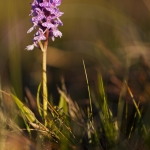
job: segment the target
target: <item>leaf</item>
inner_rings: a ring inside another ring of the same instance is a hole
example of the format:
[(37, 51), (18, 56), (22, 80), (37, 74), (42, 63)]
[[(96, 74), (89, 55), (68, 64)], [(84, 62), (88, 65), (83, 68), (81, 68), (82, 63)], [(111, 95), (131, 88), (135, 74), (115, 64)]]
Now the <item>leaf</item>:
[(37, 105), (40, 116), (42, 117), (42, 113), (40, 105), (40, 100), (39, 95), (41, 87), (41, 82), (38, 87), (37, 94)]
[(25, 116), (28, 120), (30, 122), (35, 122), (36, 120), (36, 118), (33, 112), (20, 101), (15, 95), (11, 94), (10, 95), (13, 99), (23, 114), (24, 116), (25, 114)]

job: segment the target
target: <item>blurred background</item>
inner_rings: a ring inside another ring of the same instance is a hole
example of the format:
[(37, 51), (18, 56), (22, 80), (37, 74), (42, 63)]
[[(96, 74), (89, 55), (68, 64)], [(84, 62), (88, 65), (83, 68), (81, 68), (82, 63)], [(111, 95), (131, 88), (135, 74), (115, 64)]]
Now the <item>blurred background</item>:
[[(150, 0), (75, 0), (62, 0), (62, 4), (59, 9), (65, 14), (60, 18), (64, 25), (58, 29), (63, 33), (62, 38), (56, 38), (53, 43), (50, 38), (49, 44), (47, 58), (48, 95), (53, 97), (54, 103), (58, 103), (59, 99), (59, 95), (57, 91), (57, 86), (61, 87), (63, 82), (65, 82), (67, 91), (72, 99), (78, 101), (80, 105), (89, 103), (89, 100), (86, 81), (82, 59), (84, 60), (91, 89), (97, 99), (98, 90), (97, 85), (98, 84), (97, 75), (101, 73), (109, 103), (109, 107), (111, 110), (115, 119), (116, 116), (122, 114), (117, 114), (117, 106), (120, 93), (122, 88), (122, 84), (125, 79), (128, 83), (136, 102), (140, 102), (141, 109), (140, 109), (145, 125), (149, 127), (150, 123), (149, 118), (150, 76), (150, 71), (149, 67), (150, 57)], [(41, 81), (42, 52), (38, 49), (34, 49), (33, 51), (26, 51), (25, 46), (32, 44), (33, 33), (27, 34), (28, 29), (32, 26), (30, 14), (31, 5), (30, 7), (31, 0), (8, 0), (0, 2), (0, 85), (4, 91), (8, 92), (13, 89), (19, 99), (29, 101), (31, 110), (36, 109), (35, 100), (34, 102), (38, 86)], [(132, 124), (135, 107), (132, 101), (131, 95), (127, 92), (122, 94), (124, 100), (129, 103), (129, 118), (128, 122)], [(6, 112), (14, 117), (14, 103), (4, 93), (4, 103)], [(126, 111), (122, 107), (120, 112)], [(127, 130), (131, 128), (130, 124)]]
[[(49, 44), (47, 60), (48, 70), (48, 82), (53, 83), (50, 87), (50, 91), (54, 89), (59, 82), (60, 76), (65, 76), (66, 83), (72, 93), (80, 85), (82, 90), (86, 87), (85, 83), (85, 79), (82, 61), (82, 57), (85, 61), (85, 64), (88, 70), (89, 80), (94, 81), (97, 69), (103, 74), (103, 76), (107, 83), (114, 82), (116, 88), (108, 87), (108, 91), (113, 92), (118, 92), (121, 85), (121, 83), (115, 78), (109, 78), (112, 77), (118, 77), (121, 81), (126, 73), (126, 76), (130, 67), (132, 73), (130, 77), (134, 79), (140, 76), (137, 71), (139, 70), (136, 65), (137, 64), (141, 63), (141, 70), (143, 69), (142, 65), (149, 66), (150, 52), (149, 53), (150, 39), (150, 2), (147, 0), (123, 0), (125, 1), (113, 0), (62, 0), (62, 4), (59, 9), (65, 14), (61, 18), (64, 25), (58, 29), (63, 33), (62, 38), (57, 38), (55, 42), (49, 41)], [(41, 80), (41, 62), (42, 54), (39, 49), (35, 49), (32, 51), (28, 51), (24, 50), (26, 46), (32, 44), (33, 33), (27, 34), (27, 31), (32, 25), (30, 21), (31, 17), (29, 15), (31, 7), (30, 6), (31, 0), (22, 1), (14, 0), (1, 1), (0, 18), (0, 69), (1, 81), (4, 88), (9, 83), (14, 89), (19, 97), (21, 97), (25, 87), (33, 87), (33, 94), (37, 90), (37, 86)], [(142, 82), (146, 82), (148, 74), (144, 72), (148, 70), (148, 67), (142, 72), (141, 79)], [(133, 86), (137, 88), (136, 91), (139, 90), (132, 79), (133, 83)]]

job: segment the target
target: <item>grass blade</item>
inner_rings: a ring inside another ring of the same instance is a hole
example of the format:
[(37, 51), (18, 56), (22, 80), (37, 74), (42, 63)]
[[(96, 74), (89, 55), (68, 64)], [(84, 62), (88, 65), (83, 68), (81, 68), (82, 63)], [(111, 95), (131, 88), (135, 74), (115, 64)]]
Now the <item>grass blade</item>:
[[(139, 117), (140, 120), (142, 116), (138, 107), (138, 105), (135, 100), (130, 88), (127, 83), (126, 81), (125, 81), (128, 91), (132, 99), (134, 105), (136, 109), (137, 113)], [(146, 136), (148, 135), (147, 129), (146, 128), (144, 124), (143, 125), (143, 129)]]
[(37, 103), (37, 105), (40, 116), (42, 117), (42, 113), (40, 103), (40, 99), (39, 94), (40, 96), (41, 83), (40, 83), (38, 87), (37, 94), (37, 99), (36, 97)]
[(88, 91), (90, 104), (90, 114), (89, 115), (93, 121), (92, 112), (92, 102), (90, 88), (88, 78), (85, 64), (84, 59), (82, 59), (83, 63), (84, 69), (86, 80)]

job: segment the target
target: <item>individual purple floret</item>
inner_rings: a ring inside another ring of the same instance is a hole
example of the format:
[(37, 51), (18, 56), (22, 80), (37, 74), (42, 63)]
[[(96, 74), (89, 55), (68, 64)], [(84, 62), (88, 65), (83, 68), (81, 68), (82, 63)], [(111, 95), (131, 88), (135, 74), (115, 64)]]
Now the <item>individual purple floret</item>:
[[(63, 14), (57, 7), (61, 4), (61, 0), (34, 0), (31, 4), (32, 8), (31, 11), (30, 16), (32, 16), (31, 22), (32, 20), (33, 26), (26, 32), (28, 33), (32, 32), (35, 29), (37, 29), (37, 31), (34, 35), (33, 42), (33, 44), (26, 47), (25, 49), (29, 50), (33, 50), (35, 46), (36, 47), (39, 47), (39, 42), (43, 40), (44, 41), (51, 37), (54, 42), (55, 38), (56, 37), (60, 36), (61, 38), (62, 34), (58, 29), (59, 24), (61, 27), (63, 24), (59, 17), (63, 15)], [(45, 35), (47, 35), (46, 33), (48, 30), (48, 37)]]

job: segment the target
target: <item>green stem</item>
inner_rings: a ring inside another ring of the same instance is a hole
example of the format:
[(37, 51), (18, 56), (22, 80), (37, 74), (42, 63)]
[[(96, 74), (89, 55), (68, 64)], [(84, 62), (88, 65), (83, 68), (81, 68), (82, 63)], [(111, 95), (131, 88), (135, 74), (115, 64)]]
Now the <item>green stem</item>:
[(43, 85), (42, 83), (43, 87), (43, 115), (45, 121), (47, 114), (47, 83), (46, 68), (46, 58), (47, 54), (46, 56), (47, 52), (47, 49), (44, 49), (43, 54), (43, 59), (42, 70), (43, 68), (42, 75), (42, 79)]
[(46, 121), (47, 113), (47, 108), (48, 98), (47, 94), (48, 96), (47, 91), (47, 79), (46, 68), (47, 52), (48, 40), (48, 36), (49, 34), (48, 29), (45, 34), (46, 38), (46, 42), (45, 40), (44, 45), (45, 46), (41, 45), (41, 41), (39, 44), (41, 48), (43, 56), (42, 65), (42, 81), (43, 95), (43, 116), (45, 124), (46, 127), (47, 123)]

